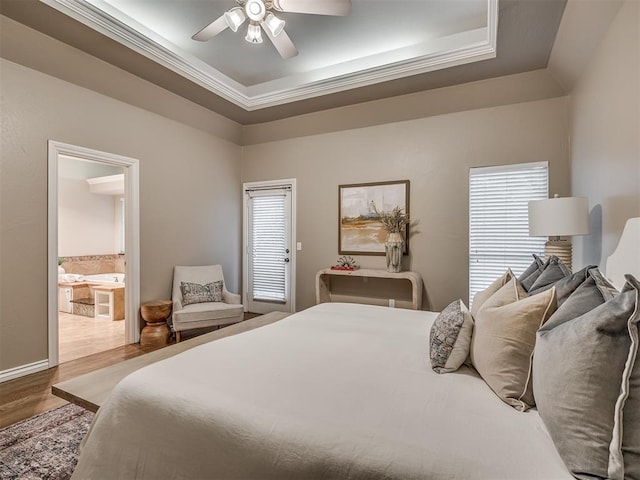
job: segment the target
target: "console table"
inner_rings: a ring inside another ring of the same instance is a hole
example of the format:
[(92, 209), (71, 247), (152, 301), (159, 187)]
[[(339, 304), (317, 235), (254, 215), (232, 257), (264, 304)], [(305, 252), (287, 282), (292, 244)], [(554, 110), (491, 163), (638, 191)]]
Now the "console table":
[(328, 268), (319, 271), (316, 275), (316, 304), (328, 302), (342, 302), (363, 303), (413, 309), (418, 310), (422, 308), (422, 278), (417, 272), (409, 271), (394, 273), (379, 269), (333, 270)]

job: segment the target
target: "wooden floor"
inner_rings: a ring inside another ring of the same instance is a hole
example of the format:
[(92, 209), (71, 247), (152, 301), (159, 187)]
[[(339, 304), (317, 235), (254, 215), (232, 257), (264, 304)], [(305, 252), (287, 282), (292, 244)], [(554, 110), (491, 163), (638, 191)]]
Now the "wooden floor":
[(125, 345), (125, 320), (112, 321), (106, 318), (82, 316), (59, 312), (58, 320), (59, 324), (59, 363), (63, 363), (100, 352)]
[[(113, 365), (158, 349), (158, 347), (142, 347), (138, 344), (131, 344), (118, 347), (65, 362), (56, 367), (40, 372), (5, 382), (0, 383), (0, 428), (4, 427), (38, 414), (59, 407), (69, 402), (51, 394), (51, 385), (109, 366)], [(186, 339), (211, 330), (195, 330), (182, 337)], [(244, 319), (253, 318), (256, 314), (246, 313)]]
[(63, 363), (56, 367), (20, 378), (0, 383), (0, 428), (63, 405), (69, 402), (52, 395), (51, 390), (52, 385), (61, 381), (73, 378), (86, 373), (136, 357), (157, 348), (142, 347), (137, 343), (116, 348), (71, 361)]

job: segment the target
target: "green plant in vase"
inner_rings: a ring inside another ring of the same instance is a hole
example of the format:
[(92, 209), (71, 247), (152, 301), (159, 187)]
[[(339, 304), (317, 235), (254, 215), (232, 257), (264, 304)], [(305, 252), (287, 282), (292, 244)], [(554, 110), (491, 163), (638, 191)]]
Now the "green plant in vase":
[(402, 258), (404, 251), (405, 243), (405, 239), (404, 235), (406, 228), (410, 223), (410, 217), (404, 210), (397, 206), (390, 211), (386, 212), (378, 210), (373, 200), (370, 205), (388, 234), (385, 243), (385, 253), (386, 257), (387, 271), (395, 273), (400, 272), (402, 268)]

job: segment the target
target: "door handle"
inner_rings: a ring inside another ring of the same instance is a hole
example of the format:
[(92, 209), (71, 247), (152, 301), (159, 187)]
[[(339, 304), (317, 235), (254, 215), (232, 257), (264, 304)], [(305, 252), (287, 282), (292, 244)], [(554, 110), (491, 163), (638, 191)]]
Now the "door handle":
[(286, 263), (290, 262), (290, 259), (289, 258), (285, 258), (284, 261)]

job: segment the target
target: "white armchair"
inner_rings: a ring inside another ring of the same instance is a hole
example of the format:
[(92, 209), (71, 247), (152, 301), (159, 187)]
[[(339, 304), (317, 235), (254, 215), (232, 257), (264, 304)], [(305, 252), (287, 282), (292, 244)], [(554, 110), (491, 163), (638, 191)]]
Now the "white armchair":
[[(176, 341), (180, 342), (180, 332), (185, 330), (213, 326), (232, 324), (242, 321), (244, 316), (244, 308), (241, 302), (241, 296), (228, 291), (224, 282), (223, 273), (221, 265), (213, 265), (209, 266), (174, 266), (172, 298), (173, 303), (172, 320), (172, 327), (176, 335)], [(184, 305), (183, 296), (181, 286), (183, 282), (205, 285), (222, 280), (222, 301), (207, 301)]]

